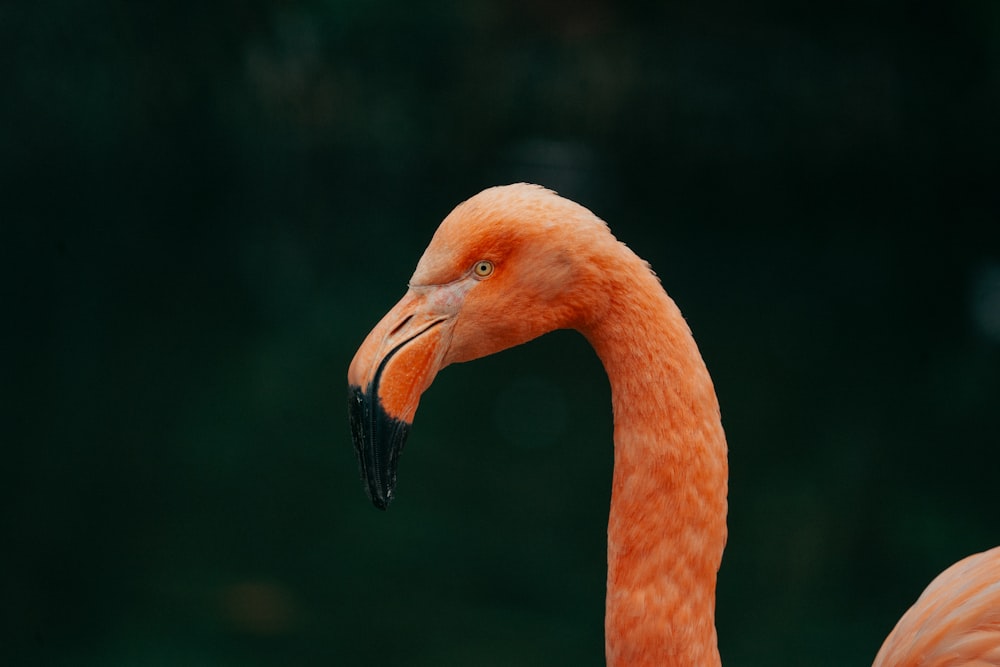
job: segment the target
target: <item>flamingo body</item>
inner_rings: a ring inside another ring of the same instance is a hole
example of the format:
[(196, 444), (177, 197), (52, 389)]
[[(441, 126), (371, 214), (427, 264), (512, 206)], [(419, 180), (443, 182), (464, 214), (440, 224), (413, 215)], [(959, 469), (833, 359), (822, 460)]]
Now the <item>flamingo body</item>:
[(982, 667), (1000, 665), (1000, 546), (991, 550), (970, 556), (952, 565), (933, 580), (912, 607), (906, 612), (886, 639), (872, 667), (956, 667), (963, 665)]
[(348, 372), (352, 434), (367, 492), (375, 505), (384, 510), (393, 498), (399, 457), (422, 393), (445, 366), (495, 353), (556, 329), (573, 328), (585, 335), (602, 361), (611, 383), (614, 424), (614, 468), (608, 530), (608, 563), (605, 631), (607, 664), (616, 667), (719, 666), (720, 660), (714, 623), (716, 578), (726, 540), (727, 448), (714, 387), (687, 324), (646, 263), (613, 236), (604, 223), (589, 210), (538, 186), (519, 184), (488, 189), (458, 206), (441, 224), (417, 266), (405, 295), (372, 330), (356, 353)]

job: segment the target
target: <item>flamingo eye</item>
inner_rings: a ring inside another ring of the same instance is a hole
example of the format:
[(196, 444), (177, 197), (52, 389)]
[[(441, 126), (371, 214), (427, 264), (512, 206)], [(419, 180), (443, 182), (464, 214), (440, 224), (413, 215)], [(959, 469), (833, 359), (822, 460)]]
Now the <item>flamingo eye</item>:
[(490, 277), (494, 270), (494, 264), (488, 260), (481, 260), (474, 263), (473, 271), (477, 277), (482, 278)]

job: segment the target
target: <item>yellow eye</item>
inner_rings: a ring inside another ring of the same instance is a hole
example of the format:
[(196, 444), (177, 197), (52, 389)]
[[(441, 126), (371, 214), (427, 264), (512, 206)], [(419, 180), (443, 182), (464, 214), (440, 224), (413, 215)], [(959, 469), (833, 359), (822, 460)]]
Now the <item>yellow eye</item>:
[(494, 266), (492, 262), (488, 260), (481, 260), (476, 262), (473, 268), (474, 273), (481, 278), (489, 277), (494, 271)]

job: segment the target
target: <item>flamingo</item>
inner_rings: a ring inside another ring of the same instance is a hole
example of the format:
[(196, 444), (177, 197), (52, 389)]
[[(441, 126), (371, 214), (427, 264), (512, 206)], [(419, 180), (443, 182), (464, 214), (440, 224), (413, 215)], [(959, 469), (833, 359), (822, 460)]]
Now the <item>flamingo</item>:
[[(612, 235), (606, 224), (588, 209), (537, 185), (517, 184), (487, 189), (456, 207), (439, 226), (410, 279), (408, 291), (367, 336), (349, 366), (349, 412), (353, 439), (367, 493), (375, 506), (385, 510), (394, 496), (399, 458), (421, 396), (444, 366), (486, 356), (558, 329), (580, 330), (596, 351), (611, 382), (614, 427), (614, 465), (608, 529), (605, 634), (606, 662), (613, 667), (720, 665), (715, 619), (716, 580), (727, 536), (727, 447), (714, 386), (687, 324), (649, 266)], [(892, 631), (875, 660), (876, 667), (909, 665), (1000, 664), (1000, 547), (962, 560), (938, 577)]]

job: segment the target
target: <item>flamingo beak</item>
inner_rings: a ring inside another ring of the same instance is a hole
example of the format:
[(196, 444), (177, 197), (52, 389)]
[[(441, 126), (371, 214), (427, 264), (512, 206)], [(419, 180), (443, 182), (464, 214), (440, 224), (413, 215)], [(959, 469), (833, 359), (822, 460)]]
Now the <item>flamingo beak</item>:
[(357, 351), (348, 371), (350, 425), (361, 474), (368, 496), (377, 508), (385, 510), (393, 498), (399, 457), (405, 443), (421, 394), (431, 383), (440, 368), (451, 337), (453, 318), (440, 308), (432, 292), (412, 287), (370, 333)]
[(349, 402), (350, 422), (354, 445), (366, 491), (371, 501), (378, 509), (385, 510), (392, 498), (396, 483), (398, 460), (409, 431), (410, 423), (390, 416), (383, 407), (375, 391), (370, 389), (367, 393), (359, 387), (351, 385), (349, 389)]

